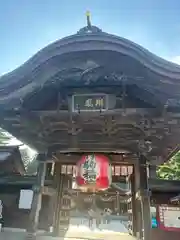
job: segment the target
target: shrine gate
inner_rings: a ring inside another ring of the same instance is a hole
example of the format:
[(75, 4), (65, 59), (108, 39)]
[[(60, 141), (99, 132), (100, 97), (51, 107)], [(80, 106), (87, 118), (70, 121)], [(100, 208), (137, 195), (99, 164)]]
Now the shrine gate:
[[(39, 164), (36, 183), (33, 189), (34, 193), (28, 229), (29, 237), (34, 237), (38, 227), (42, 196), (44, 190), (44, 182), (47, 175), (52, 176), (54, 184), (52, 191), (46, 189), (52, 197), (56, 208), (48, 210), (53, 213), (52, 220), (54, 235), (58, 236), (62, 234), (62, 229), (66, 230), (69, 223), (69, 211), (71, 203), (70, 199), (73, 194), (72, 187), (73, 174), (62, 173), (62, 165), (75, 165), (83, 154), (95, 154), (100, 153), (106, 155), (113, 166), (132, 165), (132, 187), (133, 235), (139, 239), (151, 240), (150, 191), (148, 179), (148, 171), (152, 168), (163, 163), (178, 145), (180, 128), (180, 67), (164, 60), (154, 55), (140, 46), (126, 39), (109, 34), (94, 26), (88, 21), (87, 26), (79, 30), (76, 34), (62, 39), (44, 48), (20, 67), (12, 72), (0, 77), (0, 126), (39, 152), (37, 160)], [(121, 193), (121, 200), (127, 198), (128, 192)]]

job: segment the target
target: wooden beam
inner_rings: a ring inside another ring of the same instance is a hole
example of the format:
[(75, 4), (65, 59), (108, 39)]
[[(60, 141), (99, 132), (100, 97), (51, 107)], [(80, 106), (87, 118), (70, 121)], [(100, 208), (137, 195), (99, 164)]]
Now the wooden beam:
[(54, 196), (55, 193), (56, 195), (56, 190), (54, 188), (45, 186), (42, 188), (42, 193), (43, 195)]
[(51, 145), (49, 145), (48, 150), (49, 153), (52, 153), (57, 151), (65, 153), (72, 152), (95, 152), (93, 151), (102, 152), (108, 152), (123, 153), (130, 152), (132, 153), (137, 151), (137, 141), (135, 140), (133, 141), (124, 143), (124, 140), (121, 144), (121, 142), (115, 143), (105, 142), (105, 143), (86, 141), (88, 142), (83, 142), (79, 143), (79, 147), (78, 148), (74, 148), (71, 146), (70, 146), (68, 142), (66, 143), (60, 144), (62, 143), (55, 143)]
[(165, 192), (180, 192), (180, 181), (174, 180), (166, 180), (155, 178), (156, 179), (150, 178), (149, 181), (149, 186), (152, 191)]
[[(126, 108), (125, 110), (125, 114), (126, 116), (135, 115), (145, 115), (150, 116), (157, 115), (157, 109), (153, 108)], [(92, 117), (95, 116), (101, 116), (112, 115), (110, 116), (116, 115), (120, 115), (124, 116), (124, 109), (112, 109), (114, 110), (109, 110), (101, 112), (80, 112), (80, 114), (82, 117), (85, 116), (89, 116), (90, 113)], [(57, 110), (53, 110), (49, 111), (33, 111), (33, 115), (34, 114), (38, 116), (69, 116), (69, 110), (62, 110), (58, 112)], [(75, 116), (75, 115), (79, 115), (79, 113), (74, 112), (70, 113)]]
[[(38, 177), (34, 176), (26, 176), (16, 175), (14, 175), (9, 176), (1, 176), (0, 181), (0, 185), (16, 185), (33, 186), (36, 182), (36, 178)], [(45, 185), (47, 186), (51, 186), (52, 184), (52, 180), (48, 179), (50, 180), (45, 180)]]

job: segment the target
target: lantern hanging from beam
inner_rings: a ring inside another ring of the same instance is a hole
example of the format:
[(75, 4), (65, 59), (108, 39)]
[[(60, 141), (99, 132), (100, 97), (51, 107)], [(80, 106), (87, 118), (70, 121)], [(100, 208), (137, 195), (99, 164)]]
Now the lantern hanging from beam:
[(104, 155), (100, 154), (86, 154), (88, 155), (83, 155), (76, 165), (76, 183), (79, 188), (83, 191), (92, 191), (92, 192), (105, 190), (109, 188), (111, 184), (112, 180), (111, 165), (108, 158)]

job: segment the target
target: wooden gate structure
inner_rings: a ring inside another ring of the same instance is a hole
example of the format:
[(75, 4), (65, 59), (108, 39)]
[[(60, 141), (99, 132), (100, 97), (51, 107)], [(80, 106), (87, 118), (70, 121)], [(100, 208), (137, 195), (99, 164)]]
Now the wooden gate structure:
[[(111, 155), (112, 163), (116, 165), (127, 164), (133, 166), (133, 187), (132, 191), (133, 217), (133, 235), (140, 239), (151, 240), (150, 195), (147, 173), (147, 166), (155, 166), (163, 163), (175, 148), (178, 149), (180, 125), (180, 67), (156, 56), (131, 41), (106, 33), (91, 24), (88, 18), (88, 25), (73, 35), (62, 39), (44, 48), (20, 67), (12, 72), (0, 77), (0, 126), (24, 142), (36, 149), (39, 153), (38, 158), (39, 164), (36, 184), (34, 188), (34, 196), (32, 205), (29, 231), (34, 234), (37, 230), (41, 205), (41, 197), (46, 173), (51, 171), (51, 163), (55, 161), (54, 176), (55, 199), (62, 199), (62, 189), (71, 187), (71, 178), (66, 174), (62, 174), (60, 165), (67, 164), (75, 164), (83, 153), (93, 153), (100, 152), (104, 154)], [(68, 215), (66, 209), (62, 209), (60, 204), (57, 200), (55, 212), (64, 214), (55, 217), (55, 231), (58, 224), (57, 222), (68, 224)], [(70, 205), (67, 198), (64, 202), (68, 206)]]
[[(72, 186), (73, 176), (76, 171), (76, 166), (71, 164), (67, 165), (63, 165), (57, 161), (55, 164), (55, 168), (58, 173), (54, 174), (55, 179), (54, 180), (55, 185), (53, 189), (58, 189), (58, 193), (55, 197), (55, 209), (59, 209), (53, 217), (54, 221), (54, 231), (55, 235), (60, 235), (64, 234), (64, 230), (68, 227), (70, 218), (70, 211), (73, 209), (79, 210), (79, 212), (88, 214), (86, 213), (90, 210), (94, 201), (98, 205), (98, 209), (103, 213), (106, 209), (110, 209), (114, 215), (126, 215), (127, 217), (128, 211), (128, 200), (130, 196), (130, 189), (126, 189), (120, 186), (118, 190), (112, 186), (108, 191), (103, 191), (95, 193), (89, 192), (84, 192), (80, 191), (75, 187), (74, 189)], [(126, 165), (122, 166), (116, 165), (112, 165), (112, 181), (116, 184), (120, 183), (126, 185), (128, 179), (132, 173), (133, 169), (133, 165)], [(59, 179), (62, 178), (67, 183), (62, 185), (62, 180)], [(74, 207), (70, 204), (75, 203)], [(73, 159), (73, 155), (70, 157)]]

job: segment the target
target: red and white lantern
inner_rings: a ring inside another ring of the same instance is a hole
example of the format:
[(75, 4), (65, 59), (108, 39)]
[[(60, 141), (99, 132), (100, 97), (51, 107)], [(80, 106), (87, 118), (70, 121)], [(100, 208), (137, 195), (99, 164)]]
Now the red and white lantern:
[(100, 191), (108, 189), (111, 184), (112, 178), (112, 171), (111, 166), (109, 160), (105, 155), (99, 154), (91, 154), (87, 155), (83, 155), (76, 165), (77, 169), (76, 174), (76, 183), (78, 187), (82, 190), (87, 191)]

